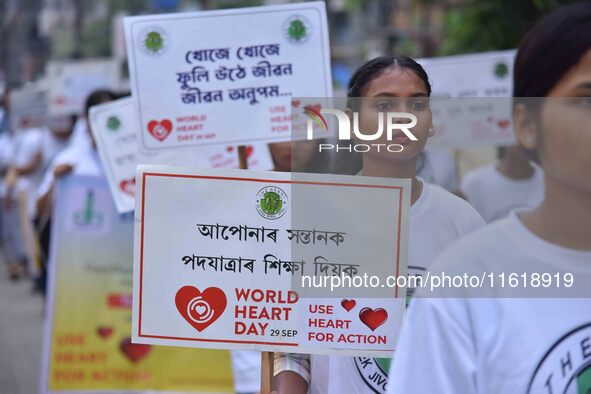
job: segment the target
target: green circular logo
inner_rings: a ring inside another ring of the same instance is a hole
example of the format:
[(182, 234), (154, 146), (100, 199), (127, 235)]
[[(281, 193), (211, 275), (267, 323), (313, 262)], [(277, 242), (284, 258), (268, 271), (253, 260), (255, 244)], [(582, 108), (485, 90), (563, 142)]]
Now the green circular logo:
[(286, 210), (287, 200), (287, 195), (282, 189), (273, 186), (269, 186), (262, 189), (257, 193), (256, 206), (257, 210), (261, 216), (269, 220), (273, 220), (283, 216)]
[(293, 15), (285, 21), (283, 26), (284, 34), (289, 41), (293, 43), (301, 43), (306, 42), (310, 35), (311, 26), (305, 17), (301, 15)]
[(138, 35), (138, 44), (144, 53), (155, 56), (162, 54), (166, 49), (168, 45), (168, 36), (164, 30), (157, 26), (153, 26), (143, 29)]
[(291, 39), (299, 41), (305, 37), (307, 32), (307, 28), (301, 20), (293, 20), (290, 24), (288, 30), (288, 34)]
[(112, 131), (116, 131), (120, 128), (121, 124), (121, 122), (118, 117), (114, 116), (110, 116), (107, 120), (107, 121), (106, 125), (108, 129)]
[(508, 75), (509, 71), (507, 64), (503, 62), (500, 62), (495, 65), (494, 69), (494, 73), (496, 77), (500, 79), (504, 78)]
[(146, 47), (149, 51), (156, 52), (161, 51), (164, 45), (164, 41), (162, 37), (158, 32), (153, 31), (148, 33), (147, 34), (144, 41), (145, 48)]
[(275, 192), (266, 192), (259, 202), (262, 211), (268, 215), (275, 215), (281, 210), (283, 203), (280, 196)]

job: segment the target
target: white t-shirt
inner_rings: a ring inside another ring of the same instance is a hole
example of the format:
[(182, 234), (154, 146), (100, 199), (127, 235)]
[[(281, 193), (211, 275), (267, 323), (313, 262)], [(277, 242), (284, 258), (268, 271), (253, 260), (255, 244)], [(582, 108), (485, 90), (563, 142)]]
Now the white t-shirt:
[(469, 201), (488, 223), (506, 217), (512, 210), (534, 208), (540, 205), (544, 197), (544, 182), (543, 171), (538, 167), (534, 165), (534, 173), (530, 178), (521, 180), (511, 179), (502, 174), (496, 169), (496, 164), (477, 168), (466, 173), (461, 183), (461, 190)]
[(41, 197), (49, 191), (54, 182), (54, 169), (61, 164), (69, 164), (73, 166), (72, 173), (73, 174), (96, 176), (100, 176), (105, 173), (97, 153), (90, 145), (71, 145), (59, 153), (48, 167), (36, 194), (37, 198)]
[(72, 135), (70, 141), (70, 145), (79, 147), (84, 148), (90, 147), (92, 144), (89, 133), (87, 121), (84, 117), (78, 117), (74, 125)]
[[(412, 205), (410, 213), (408, 258), (409, 264), (409, 275), (422, 275), (440, 253), (461, 237), (485, 225), (484, 221), (476, 211), (464, 200), (444, 190), (438, 186), (423, 182), (423, 190), (418, 200)], [(311, 358), (311, 378), (310, 393), (385, 393), (390, 359), (382, 359), (357, 357), (333, 356), (328, 357), (329, 362), (327, 367), (326, 356), (313, 356)]]
[(260, 391), (261, 369), (261, 353), (258, 351), (232, 351), (231, 356), (234, 385), (234, 391), (237, 393), (255, 393)]
[(430, 148), (424, 151), (422, 164), (418, 171), (418, 176), (427, 182), (441, 186), (446, 190), (455, 193), (457, 189), (457, 172), (456, 163), (453, 157), (446, 151), (441, 148)]
[[(17, 131), (13, 139), (12, 152), (9, 162), (11, 166), (20, 167), (28, 165), (38, 154), (42, 154), (43, 148), (43, 136), (44, 130), (41, 128), (32, 128)], [(43, 168), (40, 163), (37, 168), (27, 175), (20, 176), (15, 188), (21, 192), (25, 192), (27, 196), (27, 208), (30, 215), (34, 213), (35, 190), (41, 181), (43, 174)]]
[[(591, 388), (591, 301), (587, 298), (564, 298), (488, 297), (494, 295), (505, 295), (496, 287), (475, 298), (461, 297), (447, 289), (455, 298), (415, 298), (411, 304), (401, 334), (390, 373), (397, 378), (389, 384), (388, 394), (407, 393), (588, 393)], [(561, 247), (543, 240), (526, 228), (515, 213), (469, 236), (441, 255), (430, 270), (436, 273), (456, 274), (489, 272), (573, 273), (580, 288), (588, 288), (591, 281), (591, 251), (577, 251)]]
[(52, 131), (48, 129), (44, 129), (43, 133), (42, 142), (43, 165), (43, 169), (46, 170), (49, 166), (53, 160), (62, 151), (67, 148), (70, 144), (70, 139), (68, 138), (62, 139), (57, 137)]

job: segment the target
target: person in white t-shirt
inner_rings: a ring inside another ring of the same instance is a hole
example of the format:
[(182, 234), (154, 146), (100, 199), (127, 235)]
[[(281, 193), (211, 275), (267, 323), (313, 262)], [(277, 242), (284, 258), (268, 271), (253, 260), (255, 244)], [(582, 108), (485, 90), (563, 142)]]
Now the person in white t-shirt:
[[(71, 144), (63, 150), (51, 161), (37, 190), (36, 197), (36, 204), (39, 226), (39, 235), (41, 247), (43, 264), (41, 275), (37, 288), (44, 293), (46, 288), (47, 270), (46, 266), (48, 261), (50, 238), (52, 197), (56, 179), (69, 174), (74, 174), (96, 176), (104, 176), (104, 170), (100, 161), (91, 132), (87, 129), (91, 144)], [(112, 92), (107, 90), (97, 90), (89, 95), (85, 104), (85, 115), (88, 116), (90, 107), (115, 100), (117, 96)]]
[(417, 162), (418, 170), (418, 176), (426, 182), (438, 185), (450, 192), (455, 193), (457, 190), (457, 165), (452, 155), (442, 148), (431, 148), (427, 147), (423, 152), (423, 157)]
[(406, 393), (591, 393), (591, 168), (591, 3), (585, 2), (563, 8), (541, 20), (525, 37), (518, 50), (514, 70), (514, 124), (518, 143), (540, 163), (545, 175), (545, 195), (543, 203), (533, 210), (517, 212), (461, 240), (439, 257), (432, 267), (433, 274), (492, 276), (497, 281), (492, 286), (488, 279), (483, 290), (447, 287), (433, 294), (424, 289), (411, 303), (394, 356), (391, 372), (396, 378), (388, 387), (389, 394)]
[[(72, 141), (67, 148), (60, 152), (52, 161), (48, 167), (42, 181), (37, 190), (37, 211), (41, 217), (43, 213), (47, 214), (47, 210), (50, 204), (55, 179), (69, 173), (85, 175), (103, 175), (103, 170), (96, 149), (96, 145), (92, 137), (90, 130), (86, 127), (86, 133), (90, 142), (89, 144)], [(88, 112), (92, 106), (109, 102), (114, 100), (118, 97), (112, 92), (107, 90), (99, 90), (90, 94), (85, 103), (85, 116), (88, 117)], [(81, 123), (76, 122), (77, 125)]]
[[(432, 117), (428, 102), (431, 90), (427, 75), (421, 66), (412, 59), (404, 57), (380, 57), (367, 62), (354, 75), (350, 83), (349, 96), (349, 109), (359, 113), (361, 130), (377, 130), (377, 112), (411, 112), (417, 117), (417, 124), (411, 130), (418, 140), (412, 141), (402, 133), (394, 134), (392, 142), (402, 145), (404, 149), (399, 153), (371, 150), (362, 155), (363, 169), (359, 175), (395, 178), (408, 178), (412, 181), (409, 245), (409, 275), (422, 275), (439, 253), (461, 237), (483, 226), (484, 222), (480, 216), (467, 202), (437, 186), (425, 182), (417, 177), (417, 159), (425, 147), (428, 137), (432, 136)], [(279, 394), (292, 393), (384, 393), (387, 385), (389, 359), (333, 356), (313, 356), (280, 354), (275, 358), (274, 387)], [(375, 143), (388, 142), (379, 140)]]
[(505, 217), (513, 210), (528, 208), (534, 208), (540, 205), (544, 196), (544, 187), (543, 172), (539, 167), (532, 163), (519, 146), (498, 147), (500, 161), (494, 165), (479, 167), (466, 173), (461, 182), (461, 193), (474, 208), (481, 214), (485, 221), (489, 223)]
[(32, 218), (33, 202), (31, 190), (40, 177), (42, 160), (42, 129), (38, 128), (18, 129), (14, 134), (12, 148), (2, 190), (3, 202), (1, 207), (2, 211), (2, 220), (1, 227), (4, 255), (8, 263), (10, 278), (18, 279), (30, 271), (30, 259), (27, 253), (26, 238), (26, 220)]

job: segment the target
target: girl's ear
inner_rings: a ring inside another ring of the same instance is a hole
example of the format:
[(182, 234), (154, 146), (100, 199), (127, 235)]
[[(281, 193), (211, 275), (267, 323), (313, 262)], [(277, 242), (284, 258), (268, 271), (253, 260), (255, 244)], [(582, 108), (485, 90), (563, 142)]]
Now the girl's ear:
[(345, 112), (347, 115), (350, 121), (350, 124), (352, 124), (353, 120), (353, 110), (351, 108), (347, 107), (345, 110)]
[(536, 150), (538, 147), (538, 135), (537, 124), (534, 116), (522, 102), (515, 105), (513, 112), (513, 124), (515, 135), (519, 144), (524, 148), (528, 150)]

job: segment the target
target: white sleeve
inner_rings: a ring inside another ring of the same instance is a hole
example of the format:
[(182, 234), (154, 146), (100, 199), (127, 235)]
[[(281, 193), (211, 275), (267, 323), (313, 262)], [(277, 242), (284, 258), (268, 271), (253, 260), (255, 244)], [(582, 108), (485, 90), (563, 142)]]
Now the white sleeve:
[(451, 298), (415, 298), (411, 303), (395, 351), (389, 375), (388, 394), (414, 393), (412, 394), (434, 394), (477, 393), (476, 380), (476, 348), (470, 330), (470, 321), (465, 299)]
[(54, 174), (55, 162), (48, 167), (37, 190), (35, 195), (36, 199), (38, 199), (47, 193), (50, 189), (54, 181)]

